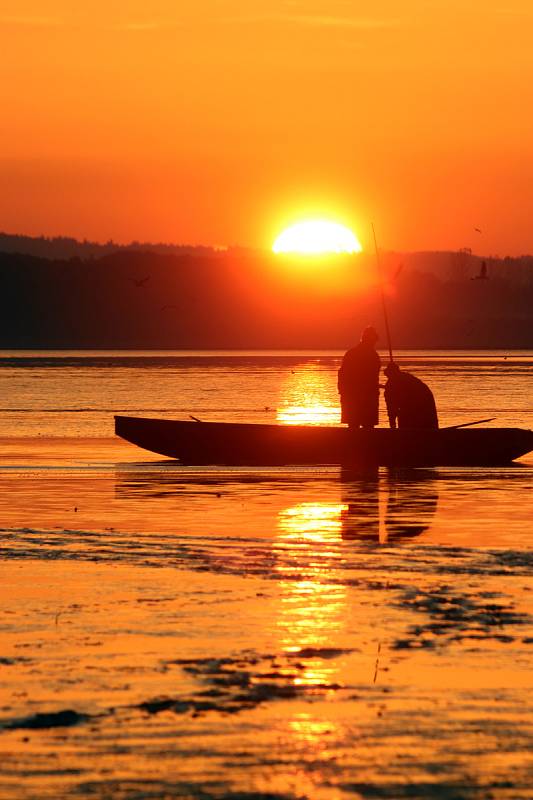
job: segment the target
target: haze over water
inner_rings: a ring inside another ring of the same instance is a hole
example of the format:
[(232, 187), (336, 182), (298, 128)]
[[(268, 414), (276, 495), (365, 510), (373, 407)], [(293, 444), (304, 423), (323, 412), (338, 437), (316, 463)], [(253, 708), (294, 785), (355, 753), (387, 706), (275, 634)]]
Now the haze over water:
[[(337, 468), (185, 468), (113, 438), (113, 414), (255, 422), (338, 424), (340, 413), (335, 379), (341, 353), (0, 352), (0, 516), (3, 579), (0, 586), (0, 797), (245, 798), (278, 798), (519, 798), (531, 796), (531, 711), (533, 455), (510, 467), (485, 469), (380, 470), (377, 476), (346, 475)], [(495, 416), (491, 426), (531, 428), (531, 352), (415, 352), (398, 353), (400, 363), (430, 384), (436, 396), (441, 427)]]

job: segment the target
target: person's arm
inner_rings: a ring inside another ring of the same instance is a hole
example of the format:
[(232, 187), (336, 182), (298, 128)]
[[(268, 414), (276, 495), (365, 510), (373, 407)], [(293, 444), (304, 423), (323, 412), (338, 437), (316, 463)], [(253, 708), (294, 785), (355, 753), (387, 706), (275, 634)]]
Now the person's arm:
[(344, 378), (344, 371), (343, 369), (344, 365), (342, 362), (341, 366), (338, 371), (337, 382), (338, 394), (342, 394), (343, 390)]

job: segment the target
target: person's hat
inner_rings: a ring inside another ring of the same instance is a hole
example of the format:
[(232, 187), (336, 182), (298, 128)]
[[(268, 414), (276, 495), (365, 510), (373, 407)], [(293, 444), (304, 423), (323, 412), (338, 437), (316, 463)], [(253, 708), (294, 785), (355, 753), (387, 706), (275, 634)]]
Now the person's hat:
[(363, 331), (361, 337), (362, 342), (374, 343), (380, 338), (373, 326), (367, 326)]

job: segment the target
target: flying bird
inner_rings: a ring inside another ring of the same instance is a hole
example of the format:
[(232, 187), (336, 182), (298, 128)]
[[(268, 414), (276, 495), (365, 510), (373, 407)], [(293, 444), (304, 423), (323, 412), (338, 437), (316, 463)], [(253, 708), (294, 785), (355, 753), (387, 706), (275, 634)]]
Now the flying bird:
[(480, 229), (476, 227), (475, 226), (474, 230), (479, 233), (481, 234), (482, 233), (481, 229)]
[(135, 285), (137, 287), (143, 287), (147, 282), (150, 278), (150, 275), (146, 276), (146, 277), (139, 279), (129, 277), (128, 280), (132, 281)]

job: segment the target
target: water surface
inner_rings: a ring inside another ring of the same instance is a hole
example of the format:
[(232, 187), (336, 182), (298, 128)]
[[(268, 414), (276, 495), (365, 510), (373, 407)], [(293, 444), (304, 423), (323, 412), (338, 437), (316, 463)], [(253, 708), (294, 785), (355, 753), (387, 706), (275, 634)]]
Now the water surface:
[[(221, 420), (338, 423), (336, 377), (340, 353), (0, 353), (0, 485), (2, 580), (0, 587), (0, 793), (1, 797), (226, 798), (521, 798), (530, 796), (531, 709), (533, 457), (506, 468), (379, 471), (373, 475), (347, 473), (335, 468), (185, 468), (113, 438), (113, 413)], [(531, 352), (402, 352), (403, 365), (432, 385), (443, 426), (493, 416), (490, 425), (531, 427)]]

